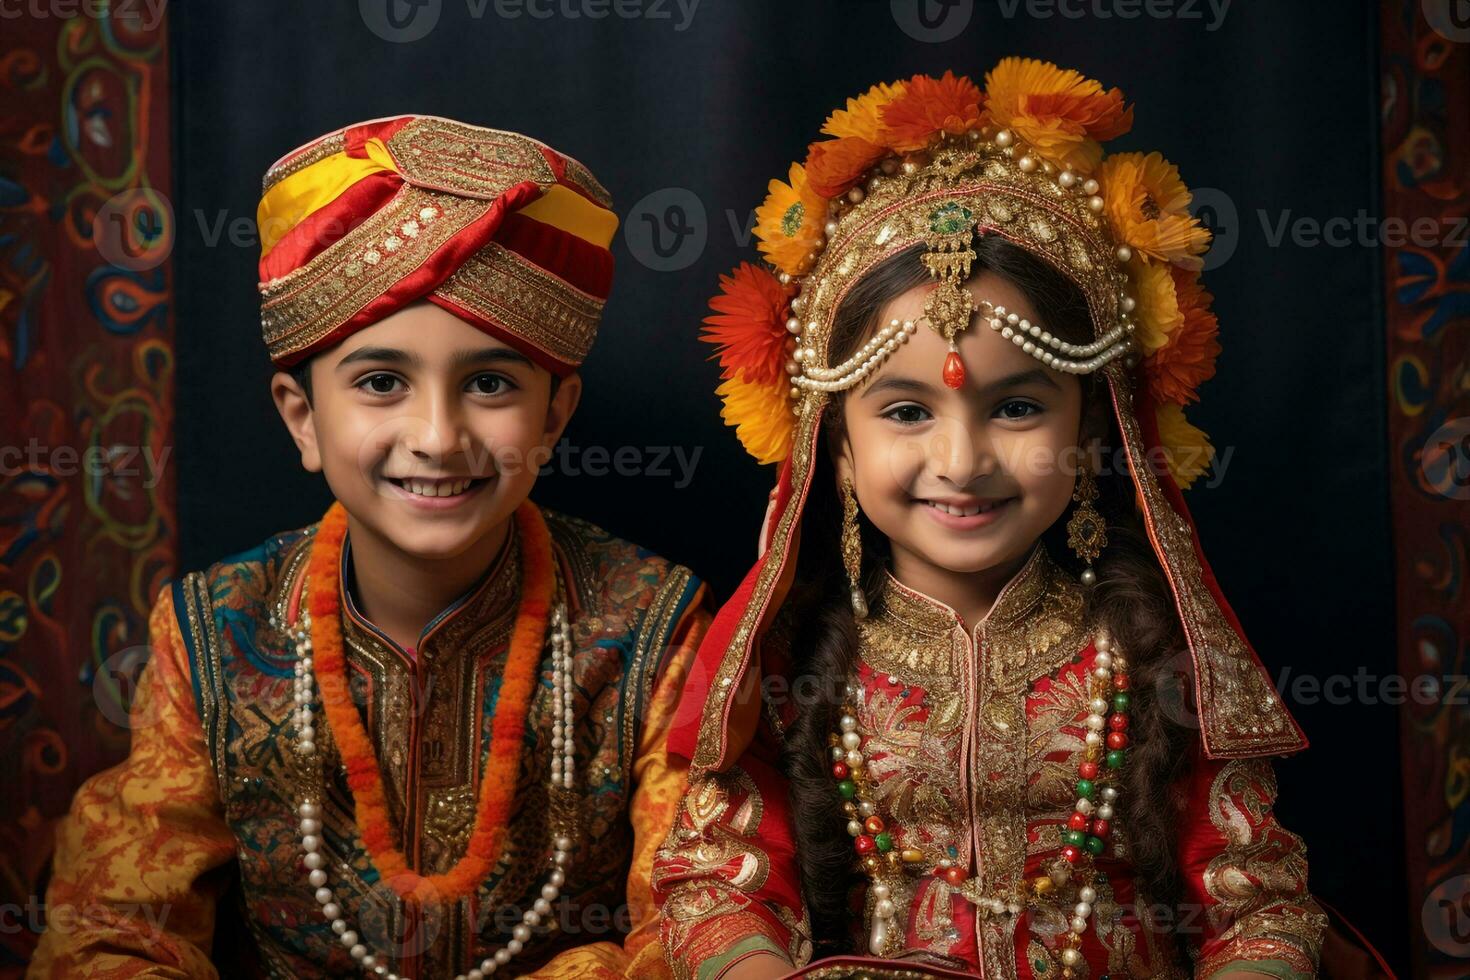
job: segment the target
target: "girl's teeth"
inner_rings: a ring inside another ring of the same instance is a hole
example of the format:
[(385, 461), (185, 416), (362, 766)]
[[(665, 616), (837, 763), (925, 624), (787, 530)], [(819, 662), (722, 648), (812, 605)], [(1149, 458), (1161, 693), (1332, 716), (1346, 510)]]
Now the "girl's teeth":
[(927, 501), (928, 505), (950, 515), (963, 517), (972, 516), (994, 509), (996, 503), (989, 503), (967, 507), (959, 507), (945, 504), (941, 502)]

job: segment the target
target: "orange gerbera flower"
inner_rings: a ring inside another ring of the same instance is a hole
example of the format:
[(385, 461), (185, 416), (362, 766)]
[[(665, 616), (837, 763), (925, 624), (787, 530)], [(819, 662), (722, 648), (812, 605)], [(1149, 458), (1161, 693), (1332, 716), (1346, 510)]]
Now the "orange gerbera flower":
[(1134, 337), (1145, 356), (1151, 355), (1164, 346), (1183, 321), (1174, 278), (1169, 273), (1168, 266), (1135, 260), (1130, 263), (1136, 302), (1134, 317), (1137, 324)]
[(904, 91), (881, 109), (884, 128), (884, 140), (890, 148), (902, 152), (922, 149), (938, 134), (958, 135), (979, 128), (983, 124), (982, 93), (968, 77), (955, 75), (948, 70), (941, 79), (917, 74), (905, 84)]
[(765, 268), (743, 261), (729, 276), (720, 276), (721, 292), (709, 302), (715, 313), (703, 319), (707, 328), (700, 334), (700, 340), (720, 346), (716, 355), (722, 368), (722, 377), (770, 384), (784, 381), (789, 333), (786, 328), (790, 290)]
[(782, 461), (789, 455), (793, 438), (794, 418), (787, 383), (771, 384), (746, 381), (736, 377), (725, 380), (716, 390), (724, 402), (721, 415), (726, 424), (735, 427), (737, 436), (743, 447), (762, 464)]
[(1155, 151), (1146, 155), (1138, 153), (1120, 153), (1109, 155), (1099, 167), (1097, 178), (1101, 184), (1106, 213), (1116, 238), (1149, 259), (1171, 262), (1189, 269), (1200, 269), (1203, 263), (1199, 257), (1209, 245), (1210, 233), (1188, 211), (1191, 196), (1176, 168)]
[(1214, 297), (1200, 284), (1197, 272), (1170, 267), (1176, 286), (1181, 323), (1170, 335), (1167, 342), (1143, 362), (1144, 373), (1157, 400), (1184, 405), (1198, 400), (1197, 387), (1215, 374), (1217, 358), (1222, 348), (1218, 342), (1218, 320), (1209, 307)]
[(854, 137), (879, 145), (883, 142), (883, 130), (882, 109), (904, 92), (904, 82), (898, 81), (891, 83), (879, 83), (860, 96), (847, 99), (846, 109), (835, 110), (827, 119), (820, 131), (835, 138)]
[(810, 145), (805, 168), (808, 184), (812, 191), (827, 199), (839, 197), (861, 181), (865, 174), (889, 152), (886, 148), (860, 137), (843, 137), (836, 139), (816, 142)]
[(758, 247), (778, 269), (791, 275), (801, 275), (811, 266), (827, 213), (826, 201), (810, 189), (802, 164), (792, 163), (789, 173), (789, 183), (774, 179), (768, 184), (768, 195), (756, 212), (755, 234), (758, 239)]
[(1156, 409), (1156, 421), (1159, 440), (1169, 471), (1181, 489), (1188, 489), (1199, 476), (1207, 470), (1214, 456), (1214, 450), (1205, 433), (1186, 420), (1181, 406), (1166, 402)]
[(1041, 156), (1060, 166), (1085, 175), (1096, 167), (1103, 153), (1099, 141), (1111, 139), (1130, 131), (1133, 119), (1131, 107), (1124, 108), (1122, 90), (1103, 91), (1101, 84), (1074, 71), (1060, 69), (1054, 63), (1028, 58), (1011, 57), (1003, 59), (986, 77), (986, 104), (991, 123), (1011, 129)]

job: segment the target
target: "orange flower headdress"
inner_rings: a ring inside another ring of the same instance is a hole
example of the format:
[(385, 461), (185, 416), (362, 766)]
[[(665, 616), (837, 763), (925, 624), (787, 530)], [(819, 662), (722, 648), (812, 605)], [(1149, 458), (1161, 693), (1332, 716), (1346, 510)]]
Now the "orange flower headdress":
[[(1219, 348), (1211, 296), (1197, 280), (1209, 234), (1187, 210), (1191, 197), (1176, 168), (1156, 153), (1103, 155), (1101, 142), (1128, 132), (1133, 118), (1120, 92), (1046, 62), (1008, 57), (987, 74), (983, 91), (967, 78), (951, 74), (876, 85), (828, 117), (822, 131), (834, 138), (811, 143), (805, 163), (792, 165), (786, 182), (774, 179), (756, 218), (757, 245), (775, 271), (745, 263), (723, 280), (704, 339), (719, 346), (725, 421), (735, 427), (742, 444), (762, 463), (780, 462), (789, 451), (796, 418), (790, 403), (819, 384), (829, 391), (853, 385), (882, 361), (881, 351), (857, 374), (814, 363), (811, 318), (801, 314), (801, 289), (849, 214), (860, 209), (869, 194), (908, 195), (936, 170), (961, 177), (994, 161), (1013, 171), (1019, 183), (1098, 215), (1098, 230), (1112, 245), (1116, 273), (1097, 287), (1119, 292), (1117, 315), (1094, 356), (1078, 356), (1042, 329), (981, 307), (988, 323), (1052, 366), (1083, 374), (1121, 356), (1147, 385), (1165, 458), (1179, 487), (1187, 489), (1207, 467), (1214, 453), (1204, 434), (1183, 419), (1183, 406), (1198, 400), (1197, 387), (1213, 375)], [(973, 309), (960, 285), (969, 272), (969, 238), (985, 218), (957, 200), (929, 208), (928, 265), (941, 282), (925, 314), (948, 341), (968, 326)], [(956, 387), (962, 382), (962, 364), (953, 356), (944, 377)], [(993, 214), (1003, 234), (1015, 220), (1002, 210)], [(1076, 279), (1084, 269), (1063, 268)]]
[[(820, 426), (834, 395), (863, 381), (918, 327), (914, 321), (886, 325), (844, 362), (831, 364), (829, 348), (835, 313), (853, 285), (881, 261), (923, 243), (925, 264), (935, 282), (920, 318), (952, 345), (941, 376), (954, 388), (965, 382), (954, 338), (974, 323), (985, 324), (1055, 370), (1105, 376), (1142, 516), (1175, 600), (1192, 656), (1204, 748), (1213, 757), (1284, 753), (1304, 748), (1307, 741), (1280, 701), (1199, 550), (1182, 494), (1209, 466), (1214, 449), (1183, 412), (1215, 370), (1217, 323), (1199, 276), (1210, 233), (1188, 212), (1191, 197), (1176, 168), (1157, 153), (1104, 153), (1102, 143), (1129, 131), (1133, 115), (1121, 92), (1051, 63), (1012, 57), (998, 63), (980, 86), (954, 73), (876, 85), (829, 116), (803, 161), (770, 185), (754, 229), (768, 266), (744, 263), (722, 281), (702, 338), (718, 347), (724, 416), (752, 456), (781, 465), (762, 535), (760, 558), (707, 634), (670, 745), (702, 771), (725, 768), (748, 744), (759, 716), (759, 643), (789, 585)], [(1087, 300), (1095, 337), (1077, 346), (966, 290), (976, 234), (999, 234), (1052, 265), (1075, 283)], [(1150, 465), (1161, 448), (1167, 467)]]

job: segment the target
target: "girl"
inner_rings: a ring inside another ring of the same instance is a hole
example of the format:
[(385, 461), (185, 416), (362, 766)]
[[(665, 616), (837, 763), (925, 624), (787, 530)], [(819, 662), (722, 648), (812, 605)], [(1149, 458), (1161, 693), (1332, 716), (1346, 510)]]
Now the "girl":
[(691, 759), (691, 788), (654, 867), (667, 955), (677, 974), (702, 977), (775, 977), (820, 960), (823, 974), (1032, 976), (1315, 976), (1325, 917), (1308, 892), (1304, 845), (1272, 817), (1276, 786), (1268, 758), (1307, 746), (1213, 581), (1180, 494), (1207, 468), (1213, 450), (1181, 412), (1214, 369), (1216, 324), (1197, 274), (1209, 235), (1188, 213), (1189, 191), (1158, 154), (1103, 154), (1101, 144), (1132, 126), (1121, 93), (1050, 64), (1011, 57), (987, 74), (985, 91), (953, 74), (877, 86), (828, 118), (825, 133), (756, 214), (760, 248), (779, 274), (746, 264), (725, 280), (705, 337), (720, 346), (726, 419), (758, 460), (781, 463), (756, 565), (710, 629), (683, 699), (669, 747)]

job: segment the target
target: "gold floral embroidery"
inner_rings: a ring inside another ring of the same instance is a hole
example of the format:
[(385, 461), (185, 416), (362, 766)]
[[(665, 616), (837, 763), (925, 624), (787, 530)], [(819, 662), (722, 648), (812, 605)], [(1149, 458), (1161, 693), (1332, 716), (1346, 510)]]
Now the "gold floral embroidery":
[[(769, 858), (763, 850), (752, 842), (764, 808), (760, 793), (754, 782), (742, 769), (736, 767), (723, 773), (712, 774), (691, 784), (680, 805), (680, 811), (659, 853), (659, 861), (679, 860), (689, 871), (678, 874), (680, 878), (694, 875), (712, 880), (731, 860), (738, 860), (737, 869), (720, 873), (717, 878), (744, 892), (753, 892), (766, 883), (770, 869)], [(662, 885), (667, 869), (656, 868), (653, 881), (655, 889)], [(732, 813), (730, 797), (739, 793), (745, 797)]]
[(593, 343), (604, 304), (602, 300), (582, 292), (501, 245), (493, 241), (470, 258), (434, 292), (476, 315), (498, 324), (562, 362), (574, 364), (584, 361)]
[(1158, 540), (1164, 567), (1175, 594), (1185, 633), (1194, 655), (1202, 740), (1209, 755), (1218, 758), (1284, 754), (1306, 747), (1268, 678), (1256, 664), (1238, 633), (1230, 626), (1214, 597), (1207, 589), (1188, 523), (1170, 508), (1146, 459), (1144, 443), (1121, 360), (1106, 366), (1134, 478), (1148, 506), (1142, 509), (1151, 534)]
[[(911, 927), (928, 951), (945, 953), (959, 936), (953, 921), (957, 900), (1018, 894), (1028, 848), (1029, 777), (1036, 738), (1046, 746), (1081, 750), (1082, 738), (1057, 734), (1054, 743), (1033, 732), (1075, 722), (1086, 712), (1086, 687), (1052, 678), (1050, 694), (1054, 708), (1034, 728), (1027, 718), (1027, 700), (1034, 683), (1053, 674), (1087, 644), (1080, 587), (1038, 544), (1015, 577), (1002, 591), (971, 641), (954, 611), (888, 578), (859, 637), (862, 661), (873, 674), (858, 709), (880, 808), (904, 831), (899, 845), (924, 850), (929, 867), (946, 857), (973, 868), (974, 876), (959, 890), (937, 877), (926, 878), (909, 899)], [(987, 973), (1004, 976), (1015, 974), (1015, 917), (977, 915), (981, 954)], [(969, 757), (969, 772), (961, 771), (955, 761)], [(1041, 927), (1042, 909), (1033, 913), (1032, 926)], [(1053, 924), (1063, 928), (1066, 920), (1056, 911)], [(911, 697), (914, 686), (921, 690), (922, 700)]]
[(326, 136), (278, 163), (266, 172), (262, 180), (262, 191), (267, 191), (278, 182), (288, 176), (334, 154), (342, 152), (345, 146), (345, 132), (337, 132)]
[(521, 134), (468, 125), (438, 118), (417, 118), (402, 127), (387, 142), (387, 147), (405, 181), (462, 196), (492, 200), (519, 184), (530, 181), (546, 187), (556, 182), (556, 177), (539, 143)]
[[(318, 343), (423, 264), (442, 246), (487, 213), (492, 202), (444, 194), (405, 184), (387, 205), (304, 264), (282, 276), (261, 285), (261, 321), (265, 341), (272, 359), (278, 361)], [(411, 222), (418, 224), (418, 231), (410, 237), (402, 235), (403, 227)], [(389, 240), (399, 242), (390, 249)]]
[(1213, 826), (1227, 839), (1223, 850), (1213, 858), (1204, 873), (1204, 889), (1220, 904), (1210, 909), (1210, 916), (1217, 928), (1224, 927), (1220, 941), (1249, 945), (1258, 939), (1286, 945), (1314, 959), (1328, 920), (1308, 893), (1306, 849), (1300, 837), (1281, 826), (1271, 813), (1278, 789), (1273, 768), (1266, 759), (1230, 760), (1214, 778), (1210, 792), (1210, 816)]

